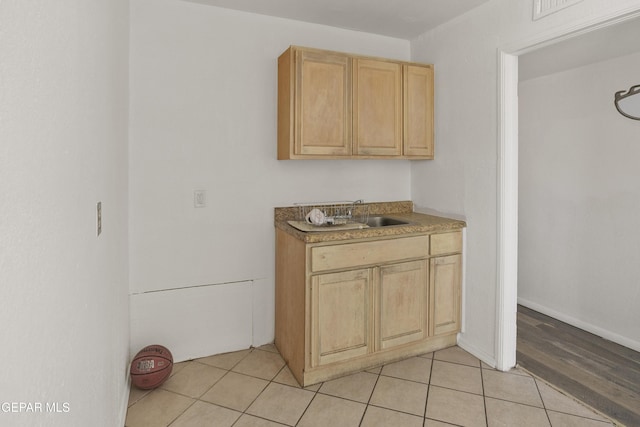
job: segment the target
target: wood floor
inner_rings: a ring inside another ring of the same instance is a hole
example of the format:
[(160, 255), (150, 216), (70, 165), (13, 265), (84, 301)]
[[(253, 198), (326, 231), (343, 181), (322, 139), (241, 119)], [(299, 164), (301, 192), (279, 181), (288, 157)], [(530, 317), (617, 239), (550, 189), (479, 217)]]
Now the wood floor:
[(640, 353), (603, 339), (594, 335), (519, 305), (517, 328), (518, 333), (517, 346), (517, 361), (519, 365), (538, 376), (626, 426), (631, 427), (640, 426)]

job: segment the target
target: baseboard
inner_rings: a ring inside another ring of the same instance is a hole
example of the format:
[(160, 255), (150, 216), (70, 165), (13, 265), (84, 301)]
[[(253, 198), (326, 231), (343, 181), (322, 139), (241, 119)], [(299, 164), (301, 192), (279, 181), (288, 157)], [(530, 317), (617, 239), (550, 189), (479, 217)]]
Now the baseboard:
[(543, 314), (554, 318), (568, 324), (586, 331), (618, 344), (636, 351), (640, 352), (640, 342), (638, 342), (610, 331), (567, 315), (529, 300), (518, 297), (518, 304)]
[(474, 356), (479, 359), (486, 364), (494, 368), (495, 368), (496, 364), (495, 355), (490, 354), (480, 349), (465, 339), (465, 334), (459, 334), (458, 336), (457, 345), (461, 348)]
[(130, 375), (131, 374), (127, 373), (126, 389), (122, 396), (123, 396), (120, 406), (120, 415), (119, 420), (120, 418), (119, 426), (125, 426), (126, 418), (128, 409), (129, 395), (130, 397), (131, 380)]

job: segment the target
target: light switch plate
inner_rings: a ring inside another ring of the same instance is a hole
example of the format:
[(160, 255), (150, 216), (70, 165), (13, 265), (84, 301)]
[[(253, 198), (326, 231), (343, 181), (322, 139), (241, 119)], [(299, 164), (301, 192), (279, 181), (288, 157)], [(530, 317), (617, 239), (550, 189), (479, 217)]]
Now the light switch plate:
[(102, 209), (101, 202), (97, 202), (97, 236), (100, 236), (102, 229)]
[(201, 208), (206, 207), (206, 191), (204, 190), (194, 190), (194, 207), (197, 208)]

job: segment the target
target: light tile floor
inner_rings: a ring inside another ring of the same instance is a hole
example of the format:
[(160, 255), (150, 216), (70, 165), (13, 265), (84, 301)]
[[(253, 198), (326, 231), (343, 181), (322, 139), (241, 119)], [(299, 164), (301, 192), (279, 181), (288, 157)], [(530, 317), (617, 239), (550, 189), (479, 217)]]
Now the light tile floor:
[(243, 427), (299, 426), (304, 427), (370, 427), (503, 426), (602, 427), (616, 424), (522, 370), (516, 368), (508, 373), (497, 372), (457, 346), (412, 358), (305, 388), (298, 385), (273, 345), (263, 347), (207, 357), (174, 365), (172, 376), (159, 388), (149, 392), (131, 388), (126, 427), (188, 427), (192, 426)]

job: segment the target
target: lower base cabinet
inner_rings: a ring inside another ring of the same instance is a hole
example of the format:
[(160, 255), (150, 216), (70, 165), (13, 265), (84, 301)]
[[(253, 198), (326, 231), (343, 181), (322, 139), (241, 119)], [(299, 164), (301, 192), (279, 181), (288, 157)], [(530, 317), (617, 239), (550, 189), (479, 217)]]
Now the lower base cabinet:
[(461, 307), (460, 300), (460, 291), (462, 258), (460, 254), (437, 257), (430, 260), (431, 273), (430, 296), (431, 305), (430, 309), (433, 314), (432, 328), (431, 335), (439, 335), (454, 332), (458, 332), (460, 328)]
[(318, 366), (337, 362), (365, 355), (371, 352), (370, 322), (371, 280), (371, 272), (368, 268), (350, 271), (317, 275), (312, 277), (311, 292), (311, 366)]
[(276, 228), (276, 335), (275, 344), (299, 383), (306, 386), (360, 370), (454, 345), (460, 328), (460, 303), (462, 240), (460, 231), (446, 233), (374, 240), (307, 244)]
[(376, 287), (374, 321), (375, 319), (376, 350), (387, 349), (412, 342), (419, 341), (428, 336), (428, 262), (426, 259), (376, 267), (378, 282)]

